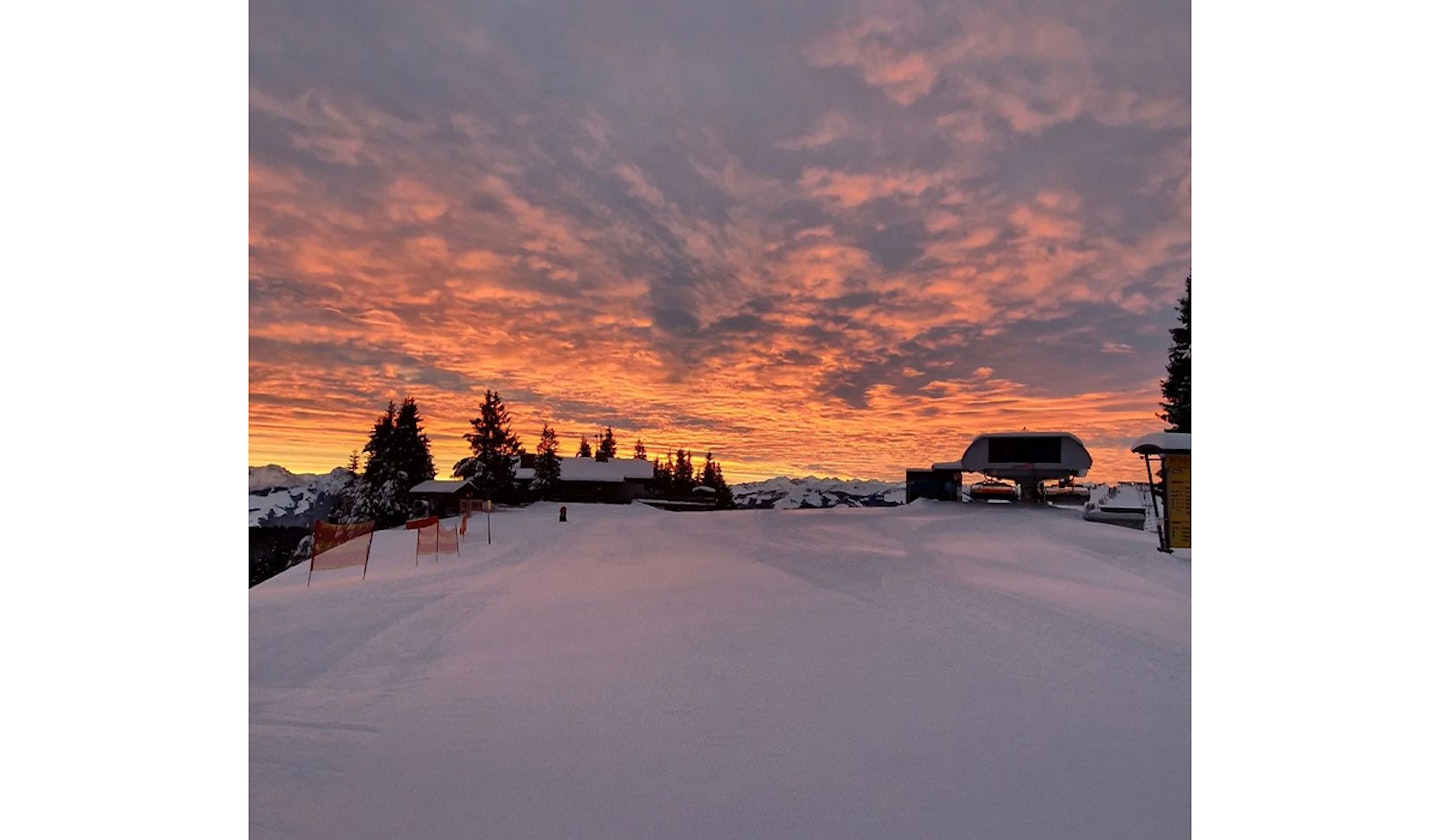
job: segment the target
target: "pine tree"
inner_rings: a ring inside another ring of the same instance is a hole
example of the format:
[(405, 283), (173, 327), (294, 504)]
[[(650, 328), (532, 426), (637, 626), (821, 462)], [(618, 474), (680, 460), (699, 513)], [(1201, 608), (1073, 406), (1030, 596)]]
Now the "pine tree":
[(723, 477), (723, 471), (718, 461), (714, 460), (712, 453), (707, 452), (705, 462), (700, 479), (700, 485), (715, 490), (716, 505), (717, 509), (727, 509), (733, 506), (733, 496)]
[(575, 457), (592, 458), (592, 451), (587, 437), (582, 436), (582, 440), (578, 451)]
[(397, 411), (395, 404), (391, 400), (385, 414), (376, 419), (369, 441), (365, 444), (366, 462), (362, 478), (359, 511), (359, 518), (375, 520), (377, 528), (387, 528), (405, 521), (409, 511), (409, 488), (399, 476), (395, 456), (395, 446)]
[(688, 495), (696, 485), (690, 453), (682, 449), (678, 449), (676, 453), (672, 482), (672, 489), (675, 493)]
[(715, 464), (715, 475), (717, 495), (716, 509), (730, 509), (735, 508), (733, 494), (724, 477), (722, 468), (718, 461)]
[(430, 442), (422, 427), (418, 406), (413, 398), (406, 397), (402, 402), (396, 417), (392, 442), (394, 462), (398, 479), (405, 483), (406, 492), (418, 484), (435, 478), (436, 472), (430, 450)]
[(1191, 433), (1191, 388), (1190, 307), (1191, 278), (1187, 276), (1184, 294), (1175, 308), (1179, 315), (1179, 326), (1170, 329), (1172, 340), (1167, 366), (1167, 375), (1161, 386), (1162, 394), (1161, 411), (1156, 415), (1170, 424), (1166, 431)]
[(360, 514), (363, 502), (361, 494), (362, 486), (359, 463), (359, 453), (353, 450), (346, 468), (347, 476), (329, 517), (329, 522), (346, 524), (360, 521)]
[(707, 452), (699, 480), (700, 485), (714, 489), (716, 486), (715, 481), (716, 477), (715, 470), (716, 464), (713, 458), (713, 453)]
[(654, 459), (652, 465), (653, 476), (648, 486), (651, 493), (656, 496), (662, 498), (668, 495), (670, 491), (671, 464), (667, 461), (667, 463), (662, 463), (657, 455)]
[(607, 426), (605, 430), (594, 459), (598, 462), (607, 462), (616, 456), (618, 447), (611, 427)]
[(633, 458), (642, 461), (647, 460), (647, 453), (643, 441), (638, 438), (635, 444)]
[(537, 449), (537, 456), (534, 468), (535, 476), (532, 486), (542, 499), (557, 485), (561, 474), (561, 463), (557, 453), (558, 440), (555, 432), (548, 424), (544, 424)]
[(470, 420), (474, 431), (465, 435), (475, 456), (468, 466), (469, 478), (480, 498), (498, 501), (513, 499), (515, 492), (515, 459), (523, 451), (518, 439), (511, 430), (511, 418), (500, 395), (487, 389), (481, 408), (481, 416)]

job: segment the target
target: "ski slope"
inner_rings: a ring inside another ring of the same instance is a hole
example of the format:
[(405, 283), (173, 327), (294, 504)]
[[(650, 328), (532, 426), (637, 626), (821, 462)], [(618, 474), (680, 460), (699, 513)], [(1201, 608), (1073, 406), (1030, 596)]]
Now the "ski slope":
[(317, 572), (309, 589), (302, 564), (250, 591), (250, 834), (251, 838), (538, 837), (635, 838), (810, 837), (1144, 838), (1188, 836), (1190, 825), (1190, 574), (1188, 552), (1158, 553), (1153, 534), (1083, 521), (1072, 509), (922, 502), (897, 508), (671, 514), (640, 507), (569, 505), (569, 523), (559, 524), (552, 503), (494, 514), (494, 543), (486, 546), (484, 518), (474, 519), (460, 555), (415, 559), (412, 531), (377, 532), (369, 568)]

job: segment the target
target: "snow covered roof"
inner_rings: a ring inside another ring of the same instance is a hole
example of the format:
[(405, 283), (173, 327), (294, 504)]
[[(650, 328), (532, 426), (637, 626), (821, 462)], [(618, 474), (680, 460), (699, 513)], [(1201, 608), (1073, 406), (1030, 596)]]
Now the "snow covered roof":
[(611, 482), (618, 483), (628, 479), (653, 479), (653, 466), (650, 462), (639, 459), (614, 459), (604, 462), (596, 462), (592, 458), (576, 457), (561, 457), (561, 481)]
[(524, 467), (517, 467), (515, 470), (514, 476), (516, 480), (533, 480), (535, 476), (535, 472), (534, 468)]
[(464, 480), (429, 480), (420, 483), (411, 488), (410, 493), (449, 494), (457, 492), (464, 488), (468, 482)]
[(1182, 453), (1189, 453), (1191, 449), (1191, 434), (1175, 432), (1156, 432), (1138, 438), (1131, 447), (1131, 451), (1138, 454), (1157, 454), (1169, 452)]

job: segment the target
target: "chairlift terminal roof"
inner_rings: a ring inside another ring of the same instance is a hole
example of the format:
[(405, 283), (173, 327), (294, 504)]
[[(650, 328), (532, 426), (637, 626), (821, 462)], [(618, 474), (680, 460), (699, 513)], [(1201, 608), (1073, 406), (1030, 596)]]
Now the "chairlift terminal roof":
[(1084, 476), (1094, 462), (1083, 443), (1072, 433), (1055, 431), (1037, 432), (1018, 432), (981, 434), (971, 443), (960, 460), (961, 470), (982, 473), (990, 477), (1015, 481), (1056, 479)]

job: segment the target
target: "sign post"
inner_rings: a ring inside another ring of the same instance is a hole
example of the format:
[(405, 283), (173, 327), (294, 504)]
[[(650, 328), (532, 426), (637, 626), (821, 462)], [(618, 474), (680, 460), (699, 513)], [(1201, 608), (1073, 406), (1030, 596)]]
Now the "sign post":
[(1164, 486), (1167, 541), (1170, 548), (1191, 548), (1191, 455), (1167, 453), (1164, 458), (1165, 471)]
[(1161, 460), (1161, 481), (1160, 494), (1164, 497), (1165, 511), (1162, 519), (1153, 488), (1151, 506), (1156, 506), (1157, 526), (1161, 551), (1170, 552), (1175, 548), (1191, 548), (1191, 434), (1187, 432), (1159, 432), (1143, 436), (1132, 445), (1131, 451), (1143, 456), (1152, 488), (1154, 484), (1154, 478), (1150, 471), (1150, 456), (1158, 456)]
[(493, 509), (493, 502), (487, 498), (483, 503), (483, 508), (487, 515), (487, 545), (491, 544), (491, 530), (490, 515)]

